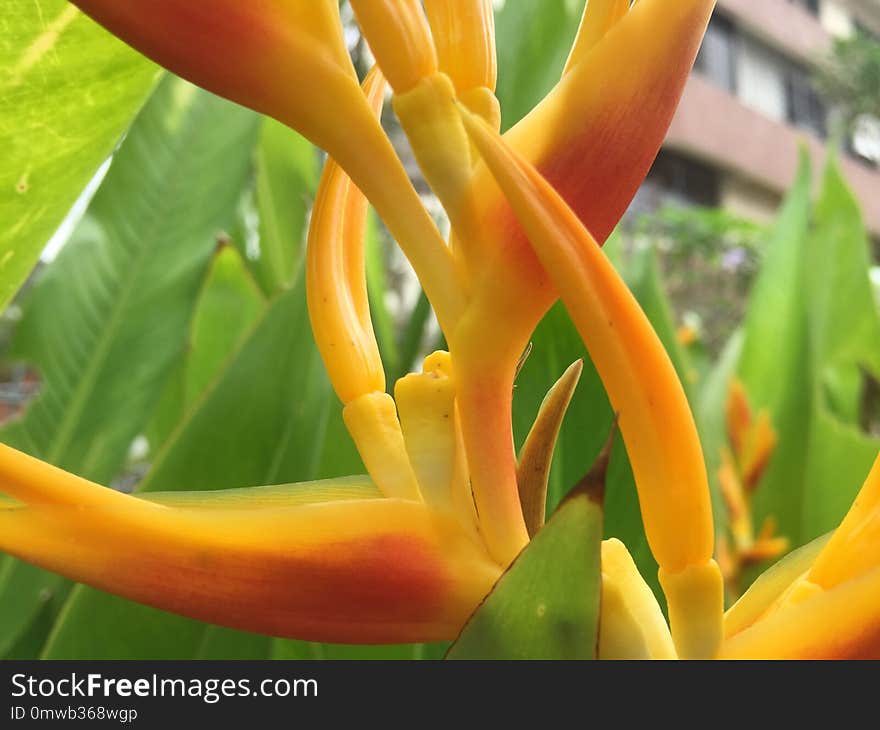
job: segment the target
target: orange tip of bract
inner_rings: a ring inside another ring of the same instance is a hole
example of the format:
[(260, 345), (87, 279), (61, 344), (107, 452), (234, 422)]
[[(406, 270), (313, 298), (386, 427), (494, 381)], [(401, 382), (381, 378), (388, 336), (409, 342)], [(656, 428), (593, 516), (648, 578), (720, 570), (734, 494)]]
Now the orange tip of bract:
[[(233, 0), (151, 0), (148, 4), (137, 0), (74, 0), (75, 4), (107, 29), (162, 66), (206, 89), (285, 122), (321, 144), (323, 126), (328, 126), (357, 85), (356, 75), (345, 46), (336, 0), (254, 0), (244, 3)], [(323, 101), (332, 93), (337, 100), (331, 112)]]

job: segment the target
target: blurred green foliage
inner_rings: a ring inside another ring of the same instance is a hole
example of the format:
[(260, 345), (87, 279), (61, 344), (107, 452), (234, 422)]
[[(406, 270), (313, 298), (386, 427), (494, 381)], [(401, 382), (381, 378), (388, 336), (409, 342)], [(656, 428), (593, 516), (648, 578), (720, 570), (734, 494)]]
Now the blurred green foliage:
[(866, 33), (858, 32), (851, 37), (835, 39), (832, 52), (820, 65), (817, 75), (817, 83), (822, 93), (843, 111), (845, 126), (850, 127), (860, 116), (865, 115), (880, 119), (880, 42)]

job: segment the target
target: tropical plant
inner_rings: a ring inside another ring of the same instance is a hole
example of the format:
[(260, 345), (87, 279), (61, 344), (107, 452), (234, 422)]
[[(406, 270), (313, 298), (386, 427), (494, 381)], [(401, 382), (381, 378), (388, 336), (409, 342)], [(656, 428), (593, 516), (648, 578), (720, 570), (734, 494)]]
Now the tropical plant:
[[(631, 292), (599, 245), (608, 238), (657, 153), (715, 3), (590, 0), (559, 82), (525, 118), (502, 135), (496, 81), (494, 15), (488, 0), (353, 0), (351, 5), (378, 64), (359, 85), (343, 39), (336, 0), (269, 2), (257, 7), (221, 0), (198, 4), (161, 0), (145, 11), (135, 0), (80, 0), (76, 5), (133, 46), (182, 76), (294, 128), (330, 154), (316, 186), (311, 147), (285, 128), (169, 76), (162, 80), (126, 138), (76, 235), (28, 296), (15, 347), (43, 373), (44, 388), (23, 419), (6, 427), (0, 454), (0, 548), (53, 574), (7, 559), (0, 580), (7, 656), (284, 656), (355, 651), (267, 638), (367, 644), (456, 640), (449, 657), (572, 657), (861, 656), (876, 653), (880, 576), (876, 560), (880, 461), (838, 530), (788, 557), (761, 578), (725, 616), (722, 573), (713, 558), (715, 526), (703, 451), (680, 374), (688, 368), (654, 266), (635, 266)], [(387, 392), (383, 353), (381, 284), (369, 276), (368, 200), (410, 259), (449, 343)], [(386, 76), (393, 90), (393, 106), (423, 173), (450, 217), (450, 241), (443, 241), (378, 121)], [(147, 436), (146, 472), (136, 496), (99, 486), (131, 468), (130, 444)], [(750, 320), (738, 370), (752, 397), (759, 354), (760, 324)], [(852, 343), (826, 328), (816, 352), (845, 373)], [(45, 2), (56, 9), (55, 42), (67, 28), (99, 33), (66, 4)], [(560, 424), (581, 376), (576, 433), (559, 441)], [(592, 361), (568, 367), (538, 407), (541, 381), (579, 356), (583, 341)], [(19, 87), (45, 58), (27, 50), (50, 41), (38, 35), (19, 60)], [(626, 452), (606, 446), (590, 470), (616, 412)], [(827, 317), (841, 303), (831, 295), (808, 316)], [(655, 558), (669, 621), (654, 592)], [(31, 256), (42, 233), (35, 229), (20, 250)], [(370, 476), (339, 477), (362, 462)], [(309, 206), (308, 242), (303, 253), (301, 232)], [(94, 586), (70, 588), (56, 574)], [(517, 460), (513, 434), (526, 432)], [(218, 65), (217, 46), (235, 56)], [(856, 260), (841, 275), (861, 276)], [(555, 510), (544, 525), (548, 491)], [(10, 589), (27, 600), (6, 602)]]

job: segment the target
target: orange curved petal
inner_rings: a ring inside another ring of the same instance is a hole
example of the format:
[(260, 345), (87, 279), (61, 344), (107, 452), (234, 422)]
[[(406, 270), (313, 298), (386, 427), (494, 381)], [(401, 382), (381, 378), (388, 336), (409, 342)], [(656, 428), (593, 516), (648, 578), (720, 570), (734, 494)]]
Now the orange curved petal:
[[(367, 199), (332, 158), (328, 158), (318, 187), (309, 228), (306, 263), (307, 300), (310, 319), (315, 339), (332, 384), (340, 398), (345, 404), (366, 393), (385, 391), (385, 375), (370, 316), (365, 271), (365, 241), (368, 206)], [(385, 81), (377, 67), (364, 80), (364, 92), (377, 117), (381, 112), (385, 87)]]
[(766, 618), (757, 621), (748, 628), (732, 636), (722, 644), (720, 659), (880, 659), (880, 568), (876, 568), (861, 576), (847, 581), (827, 591), (821, 591), (802, 603), (782, 608)]
[(647, 539), (660, 568), (660, 581), (667, 598), (673, 639), (680, 658), (712, 658), (721, 644), (723, 613), (723, 579), (713, 558), (714, 531), (707, 477), (700, 442), (684, 390), (660, 341), (638, 303), (581, 222), (542, 176), (515, 152), (477, 116), (461, 108), (461, 114), (471, 138), (517, 214), (542, 265), (557, 288), (595, 364), (611, 402), (619, 414), (619, 422), (634, 473)]
[(636, 480), (648, 541), (661, 567), (673, 574), (712, 558), (714, 531), (706, 470), (695, 423), (681, 383), (655, 331), (628, 288), (589, 233), (544, 178), (476, 116), (462, 109), (462, 117), (474, 143), (515, 209), (543, 267), (555, 284), (594, 362), (614, 408), (619, 412), (619, 422)]
[[(488, 558), (484, 548), (463, 532), (454, 518), (434, 512), (421, 503), (375, 497), (376, 489), (367, 479), (194, 494), (150, 495), (149, 499), (122, 495), (66, 474), (60, 480), (73, 486), (74, 495), (67, 501), (32, 501), (33, 494), (8, 484), (0, 474), (0, 487), (19, 501), (0, 503), (0, 551), (73, 579), (126, 598), (192, 618), (248, 631), (307, 640), (352, 643), (415, 642), (452, 639), (497, 579), (501, 569)], [(306, 503), (310, 496), (327, 501)]]
[[(653, 163), (674, 114), (714, 5), (714, 0), (640, 0), (584, 53), (578, 52), (564, 78), (532, 112), (505, 134), (505, 141), (545, 177), (601, 245), (619, 221)], [(493, 290), (490, 296), (504, 303), (498, 307), (530, 332), (558, 296), (529, 245), (519, 222), (485, 167), (477, 167), (474, 185), (481, 192), (475, 218), (486, 222), (479, 254), (468, 253), (483, 278), (479, 284)]]
[(152, 0), (146, 4), (138, 0), (73, 0), (75, 4), (102, 25), (153, 60), (196, 84), (246, 106), (277, 117), (293, 117), (307, 136), (319, 135), (326, 116), (318, 102), (325, 93), (343, 93), (351, 99), (351, 87), (357, 85), (356, 75), (346, 49), (335, 0), (250, 0), (244, 3), (233, 0)]
[[(678, 104), (716, 0), (641, 0), (569, 69), (561, 81), (529, 115), (507, 133), (505, 140), (536, 168), (561, 195), (599, 242), (604, 241), (618, 222), (647, 173), (661, 145)], [(496, 200), (498, 218), (512, 225), (511, 214)]]

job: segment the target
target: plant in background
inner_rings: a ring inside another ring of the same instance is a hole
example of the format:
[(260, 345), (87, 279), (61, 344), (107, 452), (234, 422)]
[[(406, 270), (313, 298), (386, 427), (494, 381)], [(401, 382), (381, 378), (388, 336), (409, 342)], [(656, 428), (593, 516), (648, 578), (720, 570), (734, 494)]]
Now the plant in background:
[(856, 32), (851, 38), (836, 38), (831, 54), (820, 66), (817, 78), (817, 82), (822, 92), (838, 105), (843, 112), (846, 127), (849, 131), (861, 116), (868, 116), (880, 120), (880, 42), (863, 32)]
[(729, 593), (736, 597), (740, 596), (744, 572), (749, 567), (777, 559), (788, 550), (789, 544), (786, 537), (775, 535), (776, 525), (773, 517), (766, 517), (757, 534), (754, 527), (752, 500), (776, 445), (777, 438), (766, 409), (754, 415), (742, 382), (734, 380), (730, 384), (726, 410), (728, 444), (721, 449), (721, 463), (717, 478), (728, 515), (729, 535), (720, 535), (717, 551), (720, 565)]
[(698, 333), (686, 325), (683, 333), (692, 340), (697, 333), (712, 355), (717, 355), (742, 318), (748, 294), (760, 263), (762, 242), (766, 239), (766, 226), (742, 218), (723, 209), (666, 205), (654, 214), (640, 216), (632, 229), (632, 235), (639, 241), (646, 239), (650, 245), (656, 245), (662, 257), (666, 286), (676, 311), (683, 312), (699, 322)]
[[(502, 137), (495, 85), (493, 15), (487, 0), (439, 2), (356, 0), (351, 4), (379, 65), (360, 87), (343, 44), (337, 2), (272, 2), (258, 8), (222, 1), (200, 4), (161, 0), (146, 14), (134, 1), (82, 0), (77, 4), (119, 36), (173, 71), (295, 128), (329, 153), (312, 212), (305, 273), (312, 330), (333, 387), (344, 404), (343, 418), (370, 476), (278, 487), (134, 496), (108, 490), (8, 447), (0, 448), (0, 484), (11, 500), (0, 509), (0, 549), (64, 575), (146, 604), (235, 628), (312, 640), (367, 643), (454, 639), (450, 657), (537, 656), (593, 657), (852, 656), (875, 654), (880, 612), (880, 569), (876, 561), (880, 460), (855, 505), (833, 538), (806, 547), (766, 574), (724, 618), (722, 574), (713, 559), (714, 529), (706, 471), (695, 424), (676, 370), (646, 316), (600, 248), (632, 197), (662, 141), (714, 3), (604, 0), (589, 2), (561, 81), (525, 119)], [(543, 525), (548, 471), (559, 426), (580, 371), (573, 365), (548, 395), (517, 463), (512, 436), (512, 392), (518, 364), (537, 323), (559, 297), (584, 341), (615, 409), (635, 477), (648, 544), (658, 562), (670, 623), (621, 541), (601, 541), (602, 464)], [(420, 373), (399, 379), (390, 397), (373, 328), (365, 278), (364, 240), (368, 199), (407, 254), (436, 313), (450, 350), (428, 356)], [(453, 227), (448, 244), (441, 239), (376, 119), (386, 83), (394, 90), (393, 106), (425, 176), (446, 209)], [(234, 51), (235, 63), (217, 64), (217, 46)]]

